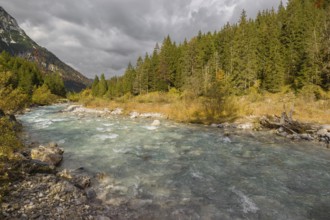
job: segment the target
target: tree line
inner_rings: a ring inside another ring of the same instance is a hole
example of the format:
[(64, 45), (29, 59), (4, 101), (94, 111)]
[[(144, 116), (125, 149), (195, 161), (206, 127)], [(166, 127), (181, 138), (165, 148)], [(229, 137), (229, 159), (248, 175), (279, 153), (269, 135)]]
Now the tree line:
[(66, 93), (63, 81), (59, 74), (45, 74), (41, 72), (36, 63), (30, 62), (22, 58), (10, 56), (7, 52), (3, 51), (0, 55), (0, 109), (10, 112), (14, 112), (24, 108), (32, 103), (37, 104), (50, 104), (58, 96), (65, 97)]
[(246, 94), (252, 86), (260, 91), (267, 91), (273, 93), (279, 92), (285, 87), (289, 87), (295, 91), (299, 91), (305, 87), (309, 87), (326, 90), (330, 90), (330, 1), (320, 0), (289, 0), (286, 6), (281, 3), (277, 10), (272, 9), (259, 12), (255, 19), (248, 19), (245, 11), (242, 12), (237, 24), (227, 24), (219, 31), (205, 33), (199, 32), (197, 36), (178, 45), (168, 36), (164, 39), (161, 46), (157, 44), (152, 54), (147, 54), (143, 57), (139, 57), (135, 65), (129, 64), (123, 76), (117, 76), (106, 81), (103, 74), (100, 79), (96, 76), (92, 87), (94, 96), (105, 96), (110, 98), (122, 96), (128, 93), (135, 95), (143, 94), (155, 91), (167, 91), (173, 87), (181, 91), (188, 91), (198, 96), (218, 95), (222, 92), (237, 94)]

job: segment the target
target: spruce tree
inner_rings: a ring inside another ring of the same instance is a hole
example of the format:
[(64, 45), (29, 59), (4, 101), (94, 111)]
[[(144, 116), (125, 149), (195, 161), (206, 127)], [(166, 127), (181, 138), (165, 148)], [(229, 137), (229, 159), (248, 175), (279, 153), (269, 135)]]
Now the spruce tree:
[(96, 75), (93, 82), (92, 87), (92, 95), (94, 96), (98, 96), (99, 92), (99, 77)]
[(97, 96), (100, 96), (101, 97), (106, 94), (106, 93), (108, 89), (107, 80), (106, 82), (105, 77), (103, 73), (102, 72), (99, 83), (98, 84), (98, 91)]

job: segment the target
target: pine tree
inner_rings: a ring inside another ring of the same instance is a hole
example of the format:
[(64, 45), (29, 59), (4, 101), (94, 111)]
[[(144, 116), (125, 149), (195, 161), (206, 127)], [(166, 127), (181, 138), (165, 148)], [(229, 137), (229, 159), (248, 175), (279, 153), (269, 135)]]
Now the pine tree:
[(98, 96), (99, 92), (99, 79), (97, 75), (96, 75), (93, 82), (92, 87), (92, 95), (94, 96)]
[(278, 92), (284, 84), (284, 72), (282, 56), (281, 52), (280, 31), (280, 26), (278, 22), (277, 17), (274, 10), (270, 11), (271, 12), (266, 11), (258, 15), (257, 20), (258, 36), (259, 40), (257, 48), (258, 54), (258, 78), (261, 80), (262, 88), (268, 91), (273, 92)]
[(102, 72), (99, 83), (98, 84), (98, 91), (97, 96), (103, 97), (102, 96), (107, 92), (108, 88), (107, 81), (106, 82), (105, 77), (103, 73)]

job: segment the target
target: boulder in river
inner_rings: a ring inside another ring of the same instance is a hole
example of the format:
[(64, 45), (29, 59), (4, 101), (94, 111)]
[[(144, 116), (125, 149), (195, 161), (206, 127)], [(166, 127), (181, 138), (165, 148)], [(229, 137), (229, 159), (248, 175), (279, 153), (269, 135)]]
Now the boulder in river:
[(51, 165), (55, 166), (59, 165), (63, 158), (63, 149), (59, 148), (57, 144), (56, 143), (52, 143), (47, 146), (40, 146), (31, 150), (31, 158), (35, 160), (39, 160), (43, 162), (45, 162)]
[(152, 126), (159, 126), (160, 125), (160, 121), (158, 120), (154, 120), (151, 125)]

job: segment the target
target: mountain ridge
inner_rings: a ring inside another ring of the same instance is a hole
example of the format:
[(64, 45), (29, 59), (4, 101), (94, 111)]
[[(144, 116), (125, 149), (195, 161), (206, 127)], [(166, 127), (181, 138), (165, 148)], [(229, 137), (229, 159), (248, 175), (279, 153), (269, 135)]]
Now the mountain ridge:
[(56, 72), (59, 73), (63, 80), (66, 88), (69, 91), (80, 91), (90, 84), (91, 80), (79, 72), (62, 61), (55, 55), (44, 47), (40, 46), (28, 36), (22, 28), (20, 28), (15, 18), (10, 15), (4, 8), (0, 6), (0, 52), (5, 51), (9, 53), (14, 56), (18, 56), (31, 61), (36, 62), (43, 72), (47, 74)]

